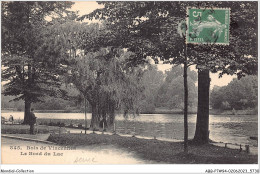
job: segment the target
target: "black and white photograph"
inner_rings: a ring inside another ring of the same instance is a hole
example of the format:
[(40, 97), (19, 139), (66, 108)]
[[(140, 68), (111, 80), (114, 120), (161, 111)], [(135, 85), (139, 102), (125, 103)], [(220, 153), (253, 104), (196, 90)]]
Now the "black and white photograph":
[[(114, 171), (130, 173), (134, 171), (150, 173), (158, 171), (176, 173), (259, 173), (258, 158), (258, 1), (1, 1), (1, 157), (2, 173), (43, 173), (47, 171), (54, 173), (64, 173), (75, 170), (73, 173), (88, 173), (92, 167), (98, 168), (99, 173), (111, 172), (110, 166), (114, 166)], [(123, 169), (116, 170), (117, 165), (128, 165)], [(136, 166), (144, 166), (144, 170), (138, 170)], [(35, 165), (43, 165), (35, 170)], [(60, 170), (52, 170), (56, 165)], [(24, 166), (14, 168), (15, 164)], [(101, 166), (108, 166), (107, 170)]]

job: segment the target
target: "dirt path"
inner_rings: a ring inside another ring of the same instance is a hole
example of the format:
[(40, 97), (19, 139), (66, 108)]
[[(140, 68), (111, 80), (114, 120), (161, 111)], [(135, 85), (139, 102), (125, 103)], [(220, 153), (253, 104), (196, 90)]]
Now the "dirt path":
[(85, 146), (78, 146), (76, 147), (52, 145), (41, 143), (25, 141), (7, 138), (2, 138), (2, 163), (5, 164), (145, 164), (154, 163), (156, 162), (145, 160), (140, 159), (132, 152), (127, 152), (112, 145)]

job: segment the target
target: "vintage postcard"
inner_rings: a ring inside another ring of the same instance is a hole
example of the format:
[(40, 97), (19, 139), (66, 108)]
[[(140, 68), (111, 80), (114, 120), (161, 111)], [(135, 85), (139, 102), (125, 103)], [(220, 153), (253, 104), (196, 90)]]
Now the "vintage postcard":
[[(258, 173), (258, 1), (201, 1), (46, 1), (1, 1), (1, 155), (2, 173), (38, 173), (53, 169), (46, 167), (36, 170), (30, 167), (11, 169), (12, 165), (37, 164), (60, 165), (59, 173), (69, 171), (64, 165), (87, 165), (90, 169), (91, 165), (146, 164), (144, 172), (155, 172), (157, 167), (166, 164), (170, 167), (176, 167), (181, 164), (174, 172), (189, 173), (195, 172), (210, 173)], [(189, 168), (185, 166), (190, 164), (207, 164), (202, 166), (193, 165)], [(250, 166), (237, 165), (230, 167), (226, 164), (246, 164)], [(131, 172), (135, 165), (131, 165), (132, 169), (124, 168), (125, 172)], [(209, 164), (225, 165), (225, 167), (213, 167)], [(168, 170), (167, 165), (161, 172)]]

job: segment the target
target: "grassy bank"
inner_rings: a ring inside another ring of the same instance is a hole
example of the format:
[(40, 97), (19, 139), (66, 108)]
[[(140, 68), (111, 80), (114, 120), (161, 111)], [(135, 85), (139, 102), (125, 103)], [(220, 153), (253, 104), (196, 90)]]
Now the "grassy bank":
[(252, 109), (238, 110), (225, 110), (215, 109), (211, 109), (210, 112), (210, 114), (215, 115), (257, 115), (257, 111), (258, 112), (256, 109)]
[[(211, 115), (255, 115), (257, 114), (257, 110), (256, 109), (252, 109), (236, 110), (226, 110), (214, 109), (210, 109), (210, 111), (209, 111)], [(167, 109), (163, 109), (159, 108), (161, 109), (155, 109), (155, 111), (150, 112), (146, 112), (140, 114), (183, 114), (183, 110), (179, 109), (171, 109), (173, 110)], [(189, 107), (188, 114), (197, 114), (197, 110), (194, 108), (190, 109)]]
[[(210, 109), (209, 112), (212, 115), (255, 115), (257, 114), (257, 110), (255, 109), (235, 110), (226, 110), (214, 109)], [(173, 110), (162, 108), (157, 108), (153, 111), (149, 112), (142, 112), (139, 114), (183, 114), (183, 110), (179, 109), (171, 109)], [(34, 112), (39, 113), (84, 113), (84, 111), (78, 110), (37, 110)], [(22, 110), (20, 111), (12, 109), (2, 109), (1, 111), (2, 113), (17, 112), (25, 112)], [(194, 108), (188, 110), (188, 114), (197, 114), (197, 110)], [(92, 112), (87, 112), (90, 113)]]
[[(155, 108), (155, 110), (151, 112), (147, 113), (140, 112), (142, 113), (140, 114), (183, 114), (183, 109), (177, 109), (179, 108), (174, 109), (170, 109), (162, 107), (160, 108)], [(188, 113), (191, 114), (196, 114), (197, 112), (196, 108), (189, 108)]]
[(85, 146), (90, 145), (111, 145), (111, 144), (128, 151), (134, 152), (141, 158), (154, 161), (175, 164), (257, 164), (257, 155), (249, 155), (244, 152), (240, 152), (237, 150), (220, 147), (208, 144), (200, 146), (193, 145), (189, 145), (189, 154), (185, 155), (183, 153), (183, 144), (181, 143), (161, 141), (157, 140), (153, 140), (141, 139), (133, 137), (123, 137), (116, 135), (82, 134), (66, 134), (58, 135), (52, 134), (47, 140), (53, 142), (63, 145)]
[[(85, 111), (77, 110), (70, 110), (66, 109), (68, 110), (35, 110), (36, 113), (82, 113)], [(1, 112), (3, 113), (10, 112), (24, 112), (24, 110), (18, 110), (15, 108), (2, 108)]]
[[(3, 125), (2, 123), (1, 128), (1, 133), (4, 134), (28, 134), (30, 133), (29, 129), (30, 131), (30, 126), (28, 125)], [(56, 132), (56, 133), (60, 131), (59, 128), (60, 127), (51, 127), (43, 125), (37, 125), (39, 126), (35, 126), (35, 132), (37, 132), (39, 134), (44, 134), (52, 132)], [(64, 132), (64, 127), (63, 129), (60, 130)]]

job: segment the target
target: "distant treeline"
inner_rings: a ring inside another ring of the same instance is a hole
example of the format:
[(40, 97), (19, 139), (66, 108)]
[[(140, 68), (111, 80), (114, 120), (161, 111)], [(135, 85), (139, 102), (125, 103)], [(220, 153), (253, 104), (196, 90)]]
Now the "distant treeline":
[[(183, 109), (183, 68), (180, 66), (176, 66), (169, 70), (164, 73), (161, 71), (159, 71), (155, 65), (149, 65), (144, 72), (142, 78), (142, 84), (144, 88), (142, 94), (141, 101), (139, 102), (140, 106), (140, 113), (154, 113), (156, 108), (175, 109)], [(72, 86), (63, 85), (62, 89), (68, 92), (66, 99), (62, 98), (53, 97), (47, 96), (42, 98), (42, 102), (33, 103), (32, 107), (37, 110), (64, 110), (69, 112), (73, 110), (84, 110), (84, 104), (83, 99), (77, 89)], [(195, 71), (188, 70), (189, 100), (189, 107), (196, 107), (197, 101), (197, 90), (195, 84), (197, 80), (197, 75)], [(14, 101), (8, 102), (16, 97), (10, 96), (5, 96), (1, 95), (1, 103), (2, 109), (10, 108), (14, 108), (15, 110), (22, 111), (24, 110), (24, 101)], [(91, 107), (92, 106), (88, 105), (88, 112), (91, 112)]]
[[(179, 66), (174, 67), (164, 73), (158, 70), (156, 66), (152, 65), (145, 70), (142, 81), (144, 86), (143, 95), (140, 102), (140, 113), (157, 113), (156, 108), (162, 108), (168, 112), (168, 111), (176, 109), (183, 110), (183, 68)], [(257, 76), (247, 76), (240, 79), (233, 79), (228, 85), (223, 87), (215, 86), (211, 92), (210, 99), (212, 109), (229, 110), (257, 109), (257, 89), (258, 87)], [(84, 111), (84, 102), (77, 89), (70, 86), (63, 85), (62, 88), (68, 92), (68, 96), (67, 99), (45, 96), (42, 102), (35, 103), (31, 106), (37, 110), (62, 110), (66, 112), (76, 111)], [(189, 70), (188, 73), (189, 97), (189, 104), (190, 110), (196, 110), (197, 102), (197, 88), (195, 84), (197, 80), (197, 72)], [(1, 105), (2, 109), (12, 109), (20, 111), (24, 111), (24, 101), (14, 101), (8, 102), (14, 98), (13, 96), (5, 96), (1, 95)], [(87, 105), (88, 112), (91, 112), (91, 106)]]
[[(143, 74), (143, 80), (145, 88), (144, 93), (145, 97), (141, 106), (141, 113), (157, 113), (156, 108), (163, 108), (163, 110), (168, 111), (175, 109), (183, 110), (184, 104), (184, 100), (183, 95), (184, 97), (183, 78), (183, 67), (179, 66), (175, 66), (170, 69), (164, 73), (158, 71), (156, 67), (152, 66)], [(197, 103), (197, 89), (195, 85), (197, 78), (197, 73), (188, 69), (188, 76), (189, 98), (189, 108), (196, 107)]]
[(240, 80), (236, 79), (234, 79), (226, 86), (221, 87), (217, 86), (214, 87), (211, 93), (210, 98), (211, 105), (213, 109), (230, 110), (234, 110), (232, 109), (238, 110), (253, 109), (257, 109), (258, 100), (257, 95), (258, 97), (258, 81), (257, 76), (251, 76), (253, 75), (249, 76), (243, 77)]

